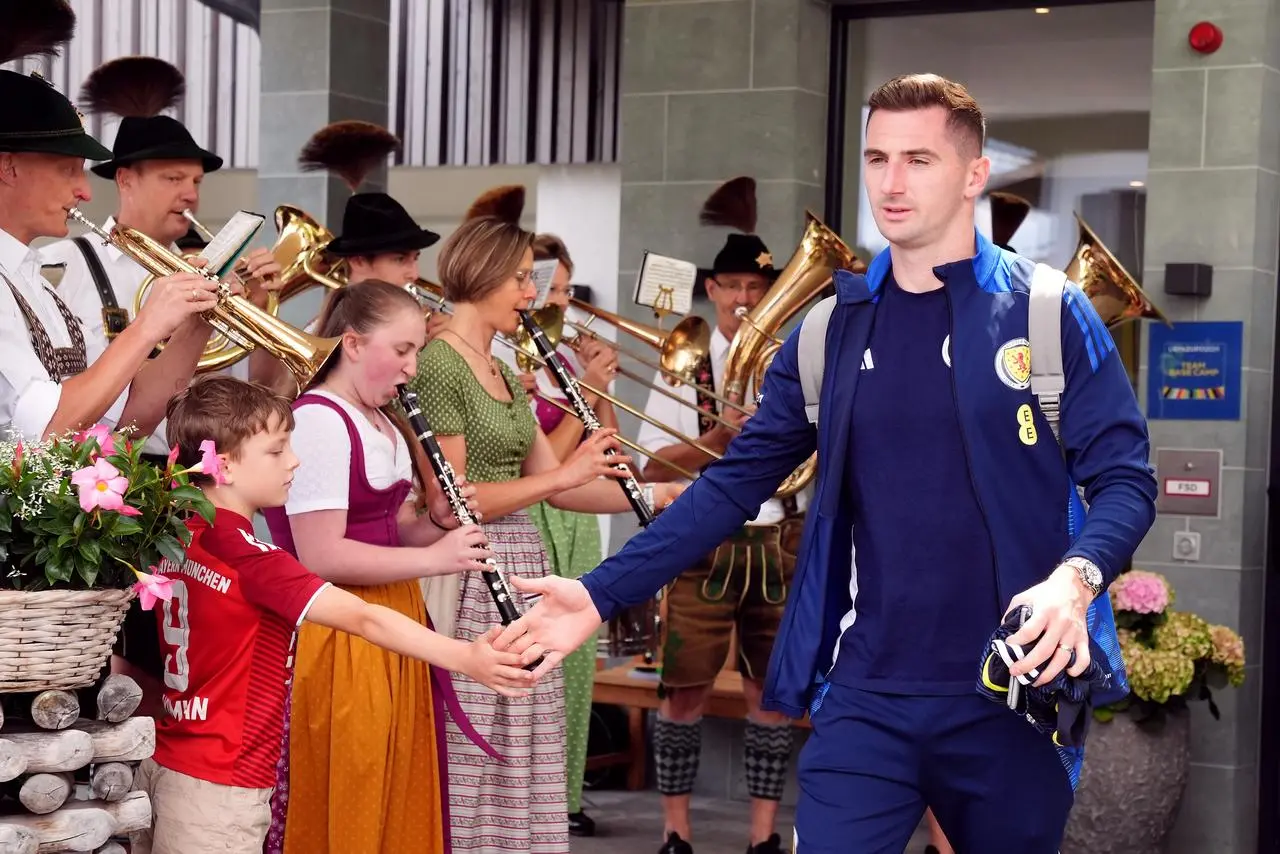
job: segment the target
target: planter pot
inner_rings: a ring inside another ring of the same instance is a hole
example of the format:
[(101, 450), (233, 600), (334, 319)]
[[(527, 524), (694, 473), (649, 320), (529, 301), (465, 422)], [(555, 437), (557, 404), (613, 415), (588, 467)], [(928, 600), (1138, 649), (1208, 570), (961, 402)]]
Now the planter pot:
[(1163, 727), (1157, 731), (1140, 730), (1128, 714), (1120, 714), (1108, 723), (1092, 722), (1086, 744), (1085, 758), (1074, 804), (1060, 854), (1160, 854), (1176, 820), (1187, 782), (1189, 761), (1189, 714), (1185, 710), (1168, 713)]
[(32, 592), (0, 591), (0, 692), (33, 692), (55, 689), (67, 690), (91, 685), (99, 675), (111, 651), (118, 629), (135, 594), (131, 589), (104, 588), (88, 590), (57, 590)]

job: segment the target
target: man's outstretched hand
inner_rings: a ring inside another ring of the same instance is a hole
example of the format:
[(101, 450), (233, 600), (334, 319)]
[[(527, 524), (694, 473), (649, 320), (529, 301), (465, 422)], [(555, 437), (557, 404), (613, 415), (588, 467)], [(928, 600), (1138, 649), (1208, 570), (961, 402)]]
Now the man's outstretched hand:
[(542, 649), (545, 657), (534, 673), (535, 678), (540, 677), (595, 634), (603, 621), (584, 585), (580, 581), (551, 576), (535, 579), (527, 579), (512, 575), (507, 578), (513, 587), (522, 593), (542, 597), (523, 616), (505, 628), (493, 643), (494, 649), (522, 654), (535, 645)]

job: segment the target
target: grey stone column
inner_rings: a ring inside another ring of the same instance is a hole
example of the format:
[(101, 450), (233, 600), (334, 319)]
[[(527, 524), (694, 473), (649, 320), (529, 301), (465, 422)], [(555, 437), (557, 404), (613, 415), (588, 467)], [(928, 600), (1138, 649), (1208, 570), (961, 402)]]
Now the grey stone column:
[(621, 155), (623, 170), (620, 304), (630, 302), (635, 273), (645, 249), (709, 265), (724, 239), (724, 230), (698, 226), (700, 205), (719, 183), (742, 174), (758, 181), (759, 220), (757, 230), (781, 265), (790, 255), (802, 230), (805, 207), (822, 212), (830, 7), (819, 0), (708, 0), (700, 1), (631, 0), (626, 6), (621, 107)]
[[(336, 233), (340, 228), (343, 206), (349, 194), (343, 182), (322, 172), (300, 173), (296, 157), (308, 138), (319, 128), (333, 121), (355, 119), (388, 124), (389, 56), (389, 0), (262, 0), (259, 196), (259, 211), (270, 217), (278, 204), (289, 203), (303, 208)], [(377, 170), (364, 189), (385, 189), (385, 169)]]
[[(1174, 852), (1254, 852), (1256, 837), (1266, 493), (1276, 315), (1277, 253), (1280, 231), (1280, 1), (1250, 0), (1225, 4), (1217, 0), (1156, 0), (1144, 287), (1174, 321), (1244, 320), (1243, 418), (1237, 422), (1151, 421), (1153, 448), (1221, 448), (1224, 452), (1220, 518), (1160, 516), (1136, 558), (1136, 565), (1166, 574), (1177, 590), (1177, 607), (1240, 630), (1249, 664), (1245, 687), (1215, 693), (1223, 718), (1214, 721), (1203, 703), (1193, 703), (1192, 772), (1173, 846)], [(1163, 293), (1164, 265), (1170, 262), (1200, 262), (1214, 266), (1213, 295), (1207, 299), (1176, 298)], [(1200, 20), (1214, 21), (1225, 33), (1223, 48), (1208, 57), (1194, 53), (1187, 44), (1188, 30)], [(1201, 533), (1201, 559), (1198, 563), (1178, 562), (1172, 556), (1173, 533), (1182, 529)], [(1144, 347), (1140, 380), (1144, 405), (1148, 366)]]
[[(743, 174), (756, 178), (759, 214), (757, 228), (779, 267), (789, 259), (803, 230), (806, 207), (822, 215), (830, 6), (822, 0), (628, 0), (625, 10), (620, 116), (622, 180), (619, 311), (626, 316), (653, 324), (652, 312), (634, 306), (632, 296), (637, 271), (645, 250), (709, 266), (725, 239), (726, 229), (700, 226), (698, 216), (703, 201), (721, 182)], [(632, 383), (618, 383), (621, 397), (642, 407), (647, 393)], [(618, 516), (611, 537), (616, 548), (635, 530)], [(638, 421), (623, 415), (623, 434), (635, 437)], [(708, 314), (707, 305), (695, 303), (695, 313)]]

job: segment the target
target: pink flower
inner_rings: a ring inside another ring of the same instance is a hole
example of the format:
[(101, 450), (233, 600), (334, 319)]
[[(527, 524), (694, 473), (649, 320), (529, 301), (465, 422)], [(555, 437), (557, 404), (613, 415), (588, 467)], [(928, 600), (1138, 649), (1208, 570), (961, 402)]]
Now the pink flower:
[(97, 424), (92, 427), (79, 433), (74, 437), (77, 441), (84, 443), (91, 439), (95, 440), (101, 455), (108, 456), (115, 453), (114, 436), (109, 428), (102, 424)]
[(200, 472), (213, 479), (214, 485), (221, 485), (227, 482), (226, 478), (223, 472), (222, 465), (217, 453), (214, 441), (210, 438), (201, 442), (200, 449), (202, 457), (200, 462), (190, 470)]
[(128, 480), (109, 462), (100, 456), (92, 465), (76, 471), (71, 478), (72, 484), (79, 487), (79, 501), (83, 511), (90, 512), (97, 508), (121, 512), (127, 515), (139, 515), (132, 507), (125, 511), (123, 496), (128, 487)]
[(1113, 605), (1116, 609), (1144, 614), (1160, 614), (1171, 604), (1170, 590), (1164, 578), (1158, 574), (1137, 570), (1132, 570), (1122, 574), (1111, 584), (1110, 589)]
[(177, 459), (180, 450), (179, 446), (175, 444), (170, 450), (167, 459), (166, 471), (171, 471)]
[[(138, 593), (142, 610), (151, 610), (157, 600), (171, 600), (173, 580), (158, 573), (150, 574), (134, 570), (135, 574), (139, 580), (135, 584), (133, 589)], [(155, 565), (149, 568), (155, 570)]]

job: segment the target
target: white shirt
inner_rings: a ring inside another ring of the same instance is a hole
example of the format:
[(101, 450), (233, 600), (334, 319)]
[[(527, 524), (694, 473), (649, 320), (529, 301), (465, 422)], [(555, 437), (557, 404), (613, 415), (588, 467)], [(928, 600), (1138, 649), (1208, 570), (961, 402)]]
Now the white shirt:
[[(62, 388), (59, 379), (51, 377), (41, 362), (32, 343), (29, 329), (9, 286), (0, 279), (0, 431), (18, 433), (24, 441), (37, 441), (42, 437), (59, 405)], [(40, 274), (41, 256), (37, 251), (23, 244), (7, 232), (0, 230), (0, 270), (21, 294), (44, 327), (54, 348), (71, 347), (70, 334), (53, 296), (51, 286)], [(84, 329), (87, 365), (102, 355), (106, 345)], [(101, 421), (112, 426), (117, 422), (128, 393), (127, 388), (109, 413)]]
[[(65, 271), (57, 288), (58, 295), (82, 322), (87, 343), (92, 339), (99, 352), (105, 351), (108, 341), (103, 316), (103, 305), (88, 264), (79, 248), (71, 238), (49, 244), (41, 250), (42, 264), (65, 264)], [(134, 306), (137, 292), (149, 274), (139, 263), (112, 245), (105, 243), (94, 234), (88, 234), (89, 246), (101, 263), (113, 290), (117, 305), (127, 313), (131, 323), (135, 318)], [(163, 419), (144, 445), (144, 453), (166, 455), (169, 448), (166, 437), (166, 423)], [(248, 378), (248, 358), (223, 371), (242, 380)], [(113, 216), (102, 225), (103, 230), (109, 232), (115, 223)], [(174, 244), (169, 247), (176, 255), (180, 252)], [(95, 357), (86, 360), (91, 364)]]
[[(346, 426), (339, 414), (322, 404), (310, 404), (295, 409), (295, 427), (291, 436), (291, 446), (301, 463), (295, 473), (285, 510), (288, 516), (323, 510), (348, 509), (351, 460), (351, 442)], [(373, 489), (384, 489), (401, 480), (412, 480), (413, 470), (408, 446), (401, 433), (393, 428), (394, 443), (371, 423), (366, 415), (338, 396), (325, 390), (315, 390), (308, 393), (321, 396), (338, 404), (356, 426), (363, 449), (366, 478)]]
[[(660, 374), (655, 374), (654, 384), (672, 392), (691, 405), (684, 405), (656, 390), (651, 390), (644, 411), (646, 415), (690, 437), (697, 438), (700, 432), (696, 392), (687, 382), (673, 389)], [(727, 352), (730, 343), (717, 326), (711, 334), (710, 353), (714, 390), (722, 395)], [(681, 442), (667, 432), (647, 422), (641, 422), (637, 443), (652, 453)], [(771, 498), (762, 505), (755, 520), (747, 524), (765, 525), (777, 524), (785, 518), (785, 510), (781, 501)], [(806, 509), (810, 496), (808, 488), (796, 494), (797, 509), (802, 512)], [(723, 409), (723, 404), (717, 403), (717, 414)]]

